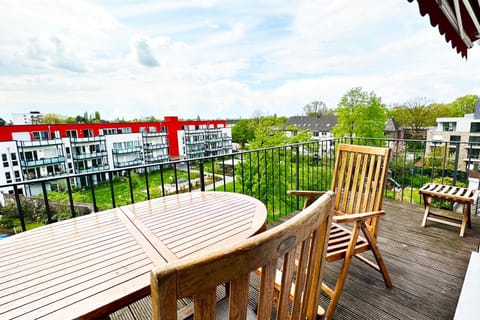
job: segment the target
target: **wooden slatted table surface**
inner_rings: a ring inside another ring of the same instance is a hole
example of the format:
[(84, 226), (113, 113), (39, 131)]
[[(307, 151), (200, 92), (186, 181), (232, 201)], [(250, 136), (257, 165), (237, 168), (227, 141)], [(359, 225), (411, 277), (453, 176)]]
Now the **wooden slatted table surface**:
[(259, 200), (240, 194), (219, 192), (195, 192), (164, 197), (75, 218), (42, 227), (0, 240), (0, 319), (60, 319), (91, 318), (110, 313), (150, 293), (149, 273), (154, 266), (191, 255), (223, 245), (227, 245), (250, 236), (264, 229), (266, 225), (266, 208)]
[[(471, 227), (471, 208), (473, 203), (477, 200), (480, 191), (470, 189), (433, 183), (426, 183), (418, 192), (423, 195), (425, 208), (424, 216), (422, 222), (422, 226), (425, 227), (427, 220), (454, 226), (460, 227), (460, 236), (463, 237), (465, 232), (466, 226)], [(462, 217), (457, 217), (453, 215), (450, 215), (439, 212), (432, 212), (431, 207), (433, 199), (445, 200), (464, 205), (463, 213)]]

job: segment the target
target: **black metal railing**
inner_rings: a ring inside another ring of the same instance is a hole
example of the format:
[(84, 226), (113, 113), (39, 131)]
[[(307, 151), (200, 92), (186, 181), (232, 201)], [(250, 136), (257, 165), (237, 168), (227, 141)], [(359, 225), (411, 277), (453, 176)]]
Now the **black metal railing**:
[(177, 193), (211, 190), (243, 193), (259, 199), (267, 206), (270, 220), (275, 220), (300, 208), (302, 200), (286, 194), (288, 189), (325, 190), (329, 188), (335, 157), (335, 146), (339, 143), (349, 143), (390, 147), (392, 152), (389, 168), (389, 175), (385, 197), (401, 201), (421, 204), (417, 189), (429, 181), (465, 186), (479, 177), (477, 163), (480, 159), (470, 150), (476, 150), (475, 144), (469, 143), (428, 141), (420, 140), (366, 139), (342, 138), (245, 151), (224, 155), (134, 166), (98, 172), (67, 175), (9, 184), (1, 187), (12, 189), (1, 211), (3, 228), (20, 228), (26, 230), (41, 223), (50, 223), (82, 214), (104, 210), (123, 205)]

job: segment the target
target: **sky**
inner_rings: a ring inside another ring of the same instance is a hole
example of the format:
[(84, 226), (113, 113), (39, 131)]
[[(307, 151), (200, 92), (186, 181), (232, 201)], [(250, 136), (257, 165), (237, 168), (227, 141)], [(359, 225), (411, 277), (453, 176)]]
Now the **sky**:
[(128, 0), (0, 0), (0, 117), (8, 121), (12, 119), (12, 114), (34, 111), (72, 116), (99, 111), (102, 119), (137, 119), (152, 116), (161, 119), (166, 116), (208, 119), (247, 118), (257, 115), (293, 116), (302, 114), (304, 105), (317, 100), (325, 102), (329, 108), (335, 108), (343, 95), (356, 86), (374, 93), (388, 106), (422, 98), (432, 102), (447, 103), (467, 94), (480, 94), (480, 47), (477, 43), (466, 60), (457, 54), (425, 17), (419, 14), (417, 3), (405, 0), (265, 1), (200, 0), (150, 1)]

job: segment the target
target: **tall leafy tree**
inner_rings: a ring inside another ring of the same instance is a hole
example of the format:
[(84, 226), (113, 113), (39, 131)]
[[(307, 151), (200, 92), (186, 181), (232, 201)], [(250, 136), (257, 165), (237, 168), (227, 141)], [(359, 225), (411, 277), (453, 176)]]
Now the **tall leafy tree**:
[(313, 101), (308, 104), (304, 106), (303, 110), (304, 110), (305, 115), (310, 116), (318, 116), (333, 115), (333, 110), (328, 109), (326, 105), (323, 101)]
[(470, 95), (466, 95), (458, 98), (449, 105), (451, 105), (452, 113), (450, 116), (455, 117), (463, 117), (465, 114), (474, 113), (476, 100), (477, 101), (479, 98), (479, 96), (471, 94)]
[(334, 127), (332, 131), (335, 137), (342, 137), (346, 136), (353, 137), (370, 137), (372, 138), (383, 137), (385, 128), (385, 123), (387, 119), (387, 110), (385, 106), (381, 101), (381, 98), (376, 96), (374, 92), (364, 92), (361, 87), (356, 87), (349, 90), (341, 99), (336, 110), (335, 110), (338, 117), (338, 124)]
[(67, 120), (63, 117), (59, 115), (55, 114), (47, 114), (42, 117), (41, 122), (45, 124), (59, 124), (67, 122), (65, 121)]
[(253, 140), (255, 136), (255, 128), (256, 126), (254, 121), (252, 120), (246, 119), (242, 119), (237, 122), (232, 128), (232, 141), (238, 143), (243, 147), (247, 142)]

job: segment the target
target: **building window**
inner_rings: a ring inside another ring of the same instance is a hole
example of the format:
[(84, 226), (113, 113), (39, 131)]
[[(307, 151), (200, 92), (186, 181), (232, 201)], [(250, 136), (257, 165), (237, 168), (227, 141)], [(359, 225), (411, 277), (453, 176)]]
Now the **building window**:
[(131, 133), (131, 131), (132, 131), (130, 127), (126, 127), (124, 128), (119, 128), (118, 130), (118, 134), (122, 134)]
[(15, 172), (14, 170), (15, 180), (16, 182), (20, 182), (21, 180), (20, 173), (17, 169)]
[(475, 144), (476, 145), (480, 145), (480, 136), (470, 136), (469, 139), (469, 143)]
[(472, 122), (471, 125), (470, 132), (480, 132), (480, 123), (478, 123)]
[(84, 132), (83, 133), (84, 137), (91, 137), (95, 136), (93, 134), (93, 130), (91, 129), (86, 129), (82, 131)]
[(117, 129), (115, 128), (107, 128), (105, 129), (100, 129), (100, 135), (112, 135), (117, 133)]
[(78, 137), (77, 130), (66, 130), (66, 136), (69, 137), (76, 138)]
[(443, 127), (443, 131), (456, 131), (456, 122), (446, 122), (442, 123)]
[(6, 172), (5, 174), (6, 182), (8, 183), (12, 183), (11, 175), (10, 172)]
[(13, 166), (17, 166), (18, 164), (17, 154), (15, 153), (11, 153), (12, 165)]
[(451, 143), (460, 142), (461, 138), (461, 137), (457, 135), (454, 135), (450, 136), (450, 141)]
[(9, 164), (7, 158), (7, 154), (2, 154), (2, 157), (3, 167), (9, 167)]

